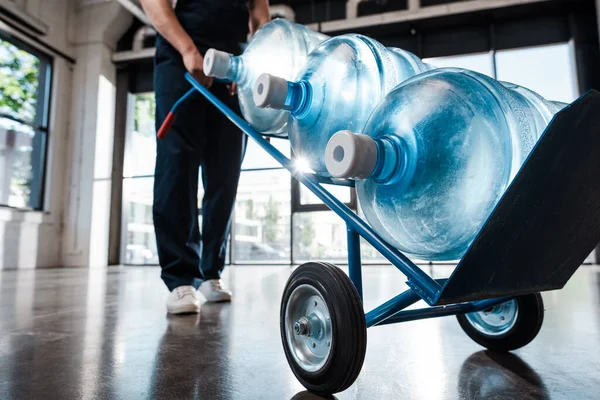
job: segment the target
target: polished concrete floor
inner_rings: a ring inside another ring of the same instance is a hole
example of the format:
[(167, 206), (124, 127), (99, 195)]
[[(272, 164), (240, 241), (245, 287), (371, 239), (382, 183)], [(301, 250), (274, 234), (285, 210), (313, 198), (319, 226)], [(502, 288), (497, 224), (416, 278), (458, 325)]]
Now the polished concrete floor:
[[(291, 269), (287, 267), (240, 267), (228, 268), (225, 279), (234, 291), (234, 302), (229, 305), (203, 305), (200, 315), (167, 317), (164, 305), (167, 292), (159, 278), (159, 269), (124, 267), (101, 270), (69, 269), (0, 272), (0, 399), (294, 399), (317, 399), (306, 393), (288, 368), (279, 339), (278, 315), (280, 295)], [(563, 290), (543, 295), (547, 312), (541, 333), (533, 343), (511, 355), (501, 356), (485, 352), (465, 335), (453, 317), (371, 328), (365, 366), (357, 382), (345, 392), (335, 396), (340, 399), (600, 399), (600, 268), (582, 267)], [(365, 267), (366, 308), (370, 309), (404, 289), (402, 275), (390, 267)], [(441, 267), (434, 271), (436, 276), (448, 274), (449, 269)]]

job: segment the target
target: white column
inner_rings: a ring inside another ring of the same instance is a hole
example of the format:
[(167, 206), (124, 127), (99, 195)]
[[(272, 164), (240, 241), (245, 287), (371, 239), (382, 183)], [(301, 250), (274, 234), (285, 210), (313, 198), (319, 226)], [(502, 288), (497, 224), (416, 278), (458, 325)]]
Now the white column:
[(362, 0), (347, 0), (346, 5), (346, 19), (353, 19), (357, 18), (357, 13), (358, 3)]
[(67, 266), (106, 266), (108, 258), (108, 246), (112, 157), (114, 130), (115, 93), (116, 69), (111, 59), (117, 40), (130, 25), (132, 16), (116, 1), (97, 4), (83, 5), (76, 12), (76, 26), (73, 39), (77, 63), (74, 72), (71, 116), (72, 120), (69, 143), (68, 176), (67, 180), (63, 240), (63, 263)]
[(7, 146), (7, 139), (9, 134), (9, 130), (0, 127), (0, 166), (3, 166), (0, 169), (0, 204), (8, 204), (10, 193), (10, 186), (14, 148)]

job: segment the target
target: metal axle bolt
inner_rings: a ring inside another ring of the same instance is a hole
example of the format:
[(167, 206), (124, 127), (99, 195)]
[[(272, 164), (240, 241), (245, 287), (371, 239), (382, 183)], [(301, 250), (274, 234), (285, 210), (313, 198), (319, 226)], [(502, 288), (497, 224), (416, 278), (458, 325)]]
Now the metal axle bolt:
[(294, 331), (296, 335), (303, 336), (308, 336), (308, 335), (310, 331), (310, 323), (308, 319), (304, 317), (301, 317), (294, 325)]

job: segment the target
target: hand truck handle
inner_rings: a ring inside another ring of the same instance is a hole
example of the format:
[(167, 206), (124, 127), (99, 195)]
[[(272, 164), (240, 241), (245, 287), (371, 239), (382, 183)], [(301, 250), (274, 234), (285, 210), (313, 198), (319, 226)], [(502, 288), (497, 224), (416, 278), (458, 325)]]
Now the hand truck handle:
[(168, 113), (168, 114), (157, 133), (157, 137), (160, 139), (163, 139), (168, 131), (169, 131), (175, 119), (176, 115), (173, 111), (172, 111)]
[[(160, 139), (164, 138), (171, 127), (176, 117), (176, 113), (178, 108), (190, 98), (193, 94), (198, 91), (193, 86), (189, 91), (184, 94), (181, 98), (177, 100), (167, 115), (157, 133), (157, 137)], [(215, 77), (214, 82), (226, 84), (232, 83), (226, 79), (216, 79)]]
[(196, 93), (196, 89), (192, 88), (181, 97), (175, 103), (161, 125), (161, 126), (157, 133), (157, 137), (162, 140), (170, 129), (175, 119), (178, 108)]

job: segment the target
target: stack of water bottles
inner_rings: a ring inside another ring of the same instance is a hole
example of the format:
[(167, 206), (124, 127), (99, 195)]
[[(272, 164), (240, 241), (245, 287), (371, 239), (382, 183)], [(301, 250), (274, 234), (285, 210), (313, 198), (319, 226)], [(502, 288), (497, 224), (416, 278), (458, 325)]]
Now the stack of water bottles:
[(284, 20), (275, 20), (258, 31), (241, 56), (236, 57), (211, 49), (205, 57), (205, 70), (209, 75), (237, 82), (243, 115), (258, 131), (289, 136), (294, 157), (302, 157), (316, 174), (338, 178), (355, 179), (359, 202), (366, 219), (381, 237), (402, 251), (424, 260), (457, 260), (464, 254), (556, 112), (566, 105), (548, 101), (528, 89), (496, 80), (469, 70), (454, 68), (434, 69), (409, 52), (385, 46), (363, 35), (349, 34), (330, 38)]

